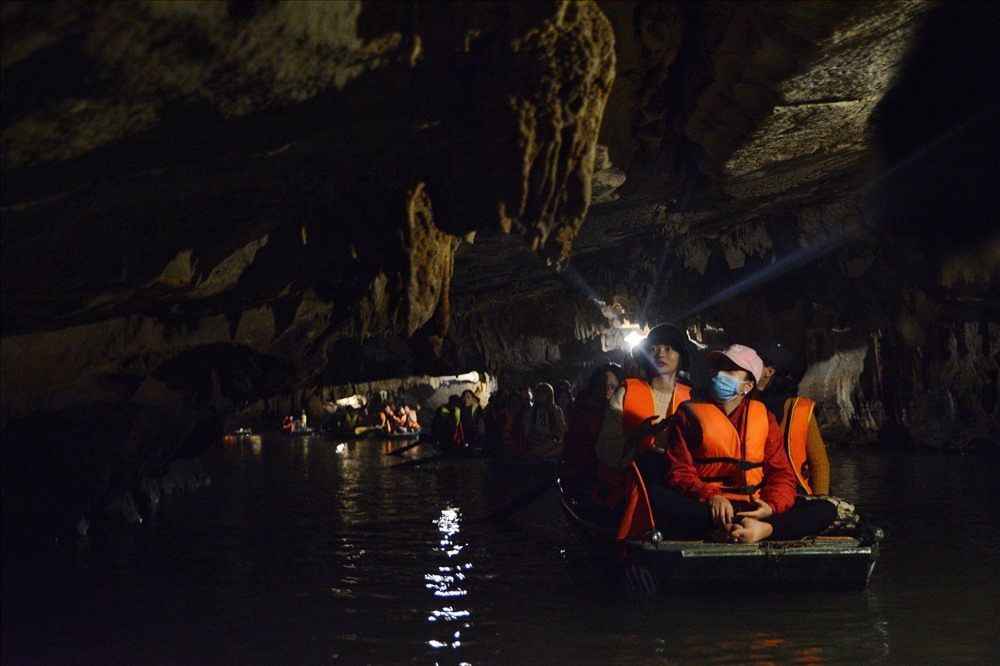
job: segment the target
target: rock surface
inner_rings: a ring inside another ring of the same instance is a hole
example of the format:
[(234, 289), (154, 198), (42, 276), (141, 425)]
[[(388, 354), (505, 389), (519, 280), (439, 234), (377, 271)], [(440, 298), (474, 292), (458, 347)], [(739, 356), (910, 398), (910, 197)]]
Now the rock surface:
[(621, 352), (620, 323), (680, 322), (702, 346), (780, 338), (793, 349), (832, 438), (842, 442), (901, 442), (961, 448), (1000, 441), (1000, 284), (997, 5), (992, 3), (873, 2), (191, 3), (6, 2), (2, 8), (2, 399), (4, 513), (45, 505), (71, 523), (216, 441), (238, 410), (295, 396), (347, 394), (356, 383), (485, 370), (503, 384), (563, 376), (580, 379), (595, 360)]

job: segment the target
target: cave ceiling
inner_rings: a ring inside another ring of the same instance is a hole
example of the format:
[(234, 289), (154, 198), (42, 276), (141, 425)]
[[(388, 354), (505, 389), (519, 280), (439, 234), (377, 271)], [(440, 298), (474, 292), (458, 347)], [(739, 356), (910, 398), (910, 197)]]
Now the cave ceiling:
[(856, 331), (861, 342), (907, 307), (915, 320), (997, 321), (997, 13), (995, 3), (872, 2), (80, 2), (5, 2), (2, 6), (2, 250), (3, 420), (100, 406), (157, 411), (191, 427), (206, 412), (296, 389), (423, 373), (548, 369), (605, 345), (613, 323), (665, 321), (756, 337), (806, 327)]

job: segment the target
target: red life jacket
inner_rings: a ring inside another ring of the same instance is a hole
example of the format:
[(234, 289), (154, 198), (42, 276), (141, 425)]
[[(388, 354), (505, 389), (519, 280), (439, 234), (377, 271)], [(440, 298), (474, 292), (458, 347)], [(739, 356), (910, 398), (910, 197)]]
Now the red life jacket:
[(757, 498), (764, 481), (763, 469), (765, 448), (769, 427), (766, 407), (760, 401), (750, 400), (745, 408), (738, 428), (718, 406), (709, 402), (688, 402), (682, 407), (700, 424), (702, 439), (696, 450), (691, 451), (696, 470), (701, 480), (720, 489), (725, 497), (732, 500), (752, 500)]
[(815, 402), (806, 397), (795, 397), (786, 401), (781, 427), (784, 437), (785, 449), (799, 485), (807, 494), (813, 494), (809, 481), (809, 473), (806, 446), (809, 423), (815, 406)]

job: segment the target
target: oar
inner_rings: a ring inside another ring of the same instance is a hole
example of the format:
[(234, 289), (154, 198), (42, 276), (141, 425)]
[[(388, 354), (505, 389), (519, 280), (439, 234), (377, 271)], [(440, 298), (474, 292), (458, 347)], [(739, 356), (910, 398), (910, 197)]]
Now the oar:
[(498, 510), (476, 521), (478, 523), (503, 521), (518, 511), (524, 508), (543, 496), (549, 489), (553, 487), (558, 479), (558, 474), (547, 478), (527, 490), (514, 500)]
[(425, 443), (425, 441), (418, 438), (417, 440), (398, 449), (393, 450), (386, 453), (386, 455), (395, 456), (401, 455), (404, 452), (421, 445)]

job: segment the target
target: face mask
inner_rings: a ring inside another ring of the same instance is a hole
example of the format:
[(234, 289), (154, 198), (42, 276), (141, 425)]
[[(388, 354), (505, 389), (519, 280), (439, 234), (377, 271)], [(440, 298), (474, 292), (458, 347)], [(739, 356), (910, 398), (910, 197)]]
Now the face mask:
[(712, 377), (711, 386), (711, 393), (715, 402), (721, 404), (733, 399), (739, 395), (738, 389), (742, 382), (727, 374), (719, 373)]

